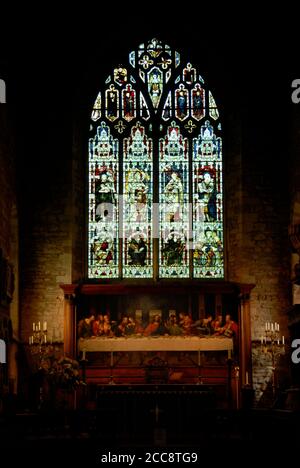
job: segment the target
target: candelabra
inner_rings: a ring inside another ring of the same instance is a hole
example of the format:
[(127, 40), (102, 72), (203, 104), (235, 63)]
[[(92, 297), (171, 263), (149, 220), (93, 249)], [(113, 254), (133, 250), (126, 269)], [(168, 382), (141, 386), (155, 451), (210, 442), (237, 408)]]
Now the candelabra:
[(47, 322), (43, 322), (43, 326), (41, 330), (41, 322), (33, 323), (32, 328), (33, 334), (29, 337), (29, 341), (30, 351), (35, 360), (36, 369), (39, 374), (40, 378), (39, 391), (39, 399), (38, 408), (41, 409), (43, 401), (43, 383), (45, 366), (45, 362), (50, 355), (53, 350), (52, 344), (49, 344), (47, 340)]
[(262, 353), (271, 355), (272, 369), (272, 385), (273, 399), (276, 395), (276, 391), (277, 387), (276, 382), (276, 368), (277, 360), (279, 356), (285, 353), (285, 337), (282, 335), (280, 335), (280, 325), (276, 322), (266, 322), (264, 334), (261, 338), (261, 349)]
[(33, 323), (32, 327), (33, 333), (29, 338), (29, 342), (31, 354), (38, 358), (38, 368), (41, 368), (43, 360), (49, 353), (50, 349), (52, 346), (48, 343), (47, 338), (47, 322), (43, 322), (43, 326), (41, 330), (41, 322)]

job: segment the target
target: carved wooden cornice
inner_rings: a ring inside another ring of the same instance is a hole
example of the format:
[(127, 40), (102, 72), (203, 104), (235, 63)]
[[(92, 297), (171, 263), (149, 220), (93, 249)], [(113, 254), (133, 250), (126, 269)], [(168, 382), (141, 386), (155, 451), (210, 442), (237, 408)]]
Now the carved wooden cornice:
[(139, 294), (163, 294), (178, 295), (194, 293), (200, 294), (209, 293), (219, 293), (236, 294), (243, 299), (249, 299), (251, 291), (255, 286), (254, 284), (246, 284), (224, 281), (196, 281), (198, 280), (180, 281), (168, 280), (141, 282), (121, 280), (117, 282), (97, 283), (83, 282), (75, 284), (60, 284), (61, 289), (64, 291), (65, 299), (79, 295), (116, 295)]

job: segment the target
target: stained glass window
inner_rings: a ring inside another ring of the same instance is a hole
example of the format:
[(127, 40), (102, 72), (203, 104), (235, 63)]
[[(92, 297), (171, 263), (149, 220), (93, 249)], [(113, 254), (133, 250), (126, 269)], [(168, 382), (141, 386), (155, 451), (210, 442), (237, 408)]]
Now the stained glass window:
[(224, 278), (222, 152), (221, 125), (218, 107), (213, 95), (194, 64), (182, 61), (182, 55), (157, 39), (153, 39), (139, 45), (129, 56), (128, 64), (117, 64), (105, 81), (96, 96), (91, 115), (89, 146), (88, 257), (88, 275), (90, 279), (113, 278)]

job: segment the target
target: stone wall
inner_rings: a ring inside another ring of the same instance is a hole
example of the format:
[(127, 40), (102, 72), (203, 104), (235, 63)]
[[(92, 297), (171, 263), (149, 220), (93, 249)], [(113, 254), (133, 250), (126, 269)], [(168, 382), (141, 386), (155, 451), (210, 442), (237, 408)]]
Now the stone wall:
[[(71, 107), (67, 104), (68, 96), (68, 88), (62, 84), (62, 90), (57, 86), (50, 86), (54, 77), (47, 69), (47, 74), (42, 68), (36, 76), (34, 67), (27, 81), (18, 82), (15, 97), (20, 106), (27, 109), (27, 118), (16, 122), (18, 137), (18, 182), (20, 197), (20, 289), (21, 331), (22, 339), (27, 343), (32, 331), (32, 322), (48, 321), (48, 338), (58, 341), (63, 340), (63, 294), (58, 284), (72, 282), (72, 143), (71, 122), (68, 115)], [(30, 107), (26, 104), (30, 95)], [(42, 102), (46, 102), (45, 108), (40, 106)]]

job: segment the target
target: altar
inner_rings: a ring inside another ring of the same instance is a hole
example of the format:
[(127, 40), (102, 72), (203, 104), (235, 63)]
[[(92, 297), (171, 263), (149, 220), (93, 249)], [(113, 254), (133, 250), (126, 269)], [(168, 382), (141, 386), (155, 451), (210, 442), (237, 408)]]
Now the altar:
[(78, 341), (78, 352), (127, 352), (142, 351), (146, 352), (157, 351), (166, 351), (170, 352), (183, 351), (227, 351), (230, 358), (233, 350), (233, 339), (219, 336), (204, 337), (194, 336), (158, 336), (156, 337), (113, 337), (109, 338), (103, 337), (94, 337), (86, 339), (80, 338)]
[[(124, 281), (72, 284), (61, 285), (64, 292), (64, 345), (66, 354), (78, 360), (84, 368), (86, 383), (93, 385), (121, 384), (126, 385), (142, 385), (147, 383), (147, 370), (152, 359), (158, 359), (159, 365), (166, 370), (166, 383), (199, 384), (211, 385), (222, 389), (224, 399), (235, 401), (234, 405), (239, 406), (241, 388), (252, 378), (251, 366), (250, 295), (253, 285), (219, 281), (146, 281), (134, 282)], [(212, 333), (205, 336), (196, 331), (198, 322), (211, 315), (214, 319), (220, 315), (225, 319), (229, 315), (237, 326), (238, 332), (232, 338)], [(88, 314), (93, 315), (93, 320), (101, 319), (111, 324), (110, 336), (82, 336), (78, 334), (78, 325)], [(125, 335), (122, 325), (124, 317), (136, 324), (142, 332)], [(172, 317), (177, 319), (176, 326), (180, 328), (178, 336), (172, 336), (172, 332), (166, 333), (161, 329), (167, 326)], [(148, 327), (158, 315), (160, 327), (154, 332), (147, 336)], [(187, 331), (180, 322), (183, 316), (189, 319), (195, 327)], [(169, 379), (181, 375), (181, 378)]]

